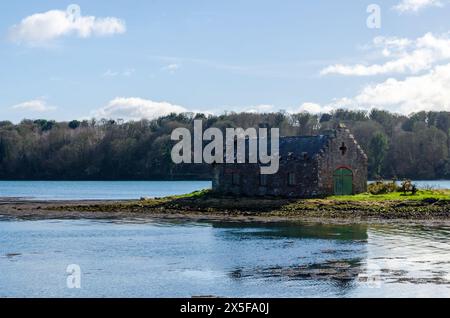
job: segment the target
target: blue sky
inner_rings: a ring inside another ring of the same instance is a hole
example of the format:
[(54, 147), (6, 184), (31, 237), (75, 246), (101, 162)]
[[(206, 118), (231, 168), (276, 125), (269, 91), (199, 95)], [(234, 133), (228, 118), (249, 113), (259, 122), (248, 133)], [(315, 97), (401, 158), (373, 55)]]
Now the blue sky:
[[(150, 118), (173, 111), (201, 111), (213, 113), (228, 111), (327, 111), (340, 107), (369, 109), (375, 107), (405, 113), (421, 110), (450, 110), (450, 89), (450, 2), (433, 0), (337, 1), (330, 0), (306, 1), (229, 0), (225, 1), (151, 1), (93, 0), (63, 1), (30, 0), (0, 3), (0, 115), (2, 120), (18, 121), (24, 118), (47, 118), (62, 120), (102, 117), (133, 119)], [(381, 10), (381, 28), (367, 27), (367, 7), (374, 2)], [(74, 2), (81, 8), (81, 15), (74, 20), (65, 21), (66, 8)]]

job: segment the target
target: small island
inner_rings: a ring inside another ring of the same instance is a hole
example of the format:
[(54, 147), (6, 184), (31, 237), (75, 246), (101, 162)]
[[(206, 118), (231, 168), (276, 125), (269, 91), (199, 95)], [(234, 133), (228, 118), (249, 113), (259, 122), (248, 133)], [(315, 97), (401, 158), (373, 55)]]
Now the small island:
[[(450, 190), (419, 190), (413, 193), (398, 191), (381, 194), (366, 193), (355, 195), (305, 199), (267, 197), (263, 198), (241, 197), (219, 195), (209, 190), (204, 190), (185, 195), (160, 198), (143, 198), (139, 200), (113, 201), (67, 201), (61, 202), (8, 200), (1, 203), (3, 216), (25, 218), (148, 218), (197, 221), (202, 220), (235, 221), (239, 222), (254, 221), (270, 222), (275, 221), (297, 221), (314, 220), (355, 222), (370, 221), (405, 220), (438, 220), (442, 221), (450, 219)], [(369, 189), (377, 187), (375, 183)]]

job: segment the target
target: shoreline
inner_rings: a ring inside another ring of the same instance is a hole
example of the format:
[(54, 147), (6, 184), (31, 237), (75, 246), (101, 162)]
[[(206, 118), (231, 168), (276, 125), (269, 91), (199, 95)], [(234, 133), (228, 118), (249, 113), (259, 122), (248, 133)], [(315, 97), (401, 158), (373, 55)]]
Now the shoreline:
[(40, 200), (27, 200), (19, 198), (0, 198), (0, 219), (39, 220), (53, 219), (140, 220), (180, 221), (193, 222), (238, 222), (242, 223), (259, 222), (265, 223), (294, 222), (335, 223), (341, 224), (358, 223), (450, 223), (450, 200), (424, 201), (376, 201), (372, 202), (350, 201), (342, 201), (323, 199), (307, 199), (303, 200), (281, 199), (222, 198), (212, 197), (208, 195), (197, 197), (175, 197), (140, 200), (66, 200), (62, 201)]

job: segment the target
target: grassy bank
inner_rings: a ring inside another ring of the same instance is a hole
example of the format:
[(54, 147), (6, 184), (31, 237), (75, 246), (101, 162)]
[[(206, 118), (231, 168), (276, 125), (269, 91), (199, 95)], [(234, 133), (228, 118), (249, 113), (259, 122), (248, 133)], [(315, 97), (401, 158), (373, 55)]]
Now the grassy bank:
[(185, 195), (136, 201), (111, 203), (59, 205), (51, 208), (64, 211), (115, 213), (113, 212), (126, 212), (142, 214), (144, 216), (161, 215), (190, 214), (210, 216), (217, 215), (230, 217), (237, 216), (251, 216), (297, 218), (340, 218), (347, 219), (351, 218), (360, 219), (370, 218), (385, 219), (450, 219), (450, 190), (432, 190), (428, 191), (420, 191), (414, 195), (405, 195), (401, 193), (393, 193), (381, 195), (362, 194), (354, 196), (330, 197), (319, 199), (254, 198), (242, 198), (217, 196), (209, 191), (200, 191)]
[(334, 196), (327, 198), (329, 199), (339, 201), (359, 201), (363, 202), (378, 201), (405, 201), (436, 200), (450, 200), (450, 190), (420, 190), (415, 195), (409, 194), (404, 194), (400, 192), (396, 192), (384, 194), (375, 195), (368, 193), (361, 194), (357, 195), (347, 196)]

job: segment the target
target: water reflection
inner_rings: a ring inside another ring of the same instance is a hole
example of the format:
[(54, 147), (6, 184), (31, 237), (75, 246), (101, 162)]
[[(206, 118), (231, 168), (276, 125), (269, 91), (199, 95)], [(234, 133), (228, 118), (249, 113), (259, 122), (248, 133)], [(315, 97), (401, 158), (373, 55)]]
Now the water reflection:
[(371, 226), (368, 231), (369, 239), (367, 249), (367, 263), (380, 269), (381, 280), (385, 284), (396, 284), (405, 283), (418, 285), (422, 284), (445, 285), (450, 288), (450, 247), (449, 243), (450, 233), (450, 227), (446, 226), (427, 226), (423, 225), (407, 226)]
[(251, 224), (245, 223), (219, 223), (213, 223), (214, 227), (221, 229), (228, 229), (227, 234), (241, 238), (246, 238), (251, 239), (256, 236), (261, 238), (272, 239), (288, 238), (305, 239), (320, 239), (341, 240), (364, 241), (368, 238), (367, 232), (368, 226), (364, 224), (343, 225), (337, 224), (298, 223), (255, 223)]
[(285, 283), (301, 285), (316, 285), (327, 290), (327, 293), (343, 295), (354, 287), (354, 282), (362, 272), (361, 266), (365, 253), (365, 247), (368, 237), (367, 233), (368, 225), (351, 225), (300, 223), (246, 224), (215, 223), (214, 227), (221, 230), (220, 235), (224, 236), (225, 241), (237, 241), (247, 245), (245, 241), (256, 242), (269, 242), (274, 248), (269, 250), (273, 257), (260, 258), (257, 264), (250, 262), (250, 266), (242, 266), (249, 253), (254, 257), (259, 256), (258, 247), (253, 247), (254, 251), (244, 250), (241, 255), (240, 249), (234, 250), (239, 260), (238, 265), (228, 272), (228, 276), (239, 284), (248, 281), (262, 281), (266, 283), (270, 282), (274, 284)]
[[(295, 239), (301, 240), (304, 245), (301, 251), (302, 256), (292, 264), (284, 265), (275, 262), (269, 266), (238, 267), (229, 272), (229, 277), (235, 280), (263, 279), (268, 280), (311, 281), (330, 285), (341, 289), (337, 293), (342, 296), (406, 296), (411, 295), (436, 296), (434, 291), (438, 291), (438, 296), (450, 296), (450, 227), (443, 225), (372, 225), (283, 224), (278, 226), (263, 224), (249, 226), (234, 224), (216, 224), (215, 227), (227, 229), (228, 239), (248, 240), (259, 239), (284, 241), (282, 248), (286, 248), (295, 253)], [(337, 243), (341, 241), (352, 241), (350, 246), (335, 245), (330, 249), (320, 249), (320, 240)], [(315, 252), (309, 253), (304, 240), (314, 240)], [(421, 289), (415, 290), (414, 285), (422, 285)], [(400, 290), (392, 295), (391, 290)], [(305, 262), (299, 260), (303, 258)]]
[[(212, 295), (226, 297), (356, 297), (384, 296), (389, 297), (425, 296), (450, 296), (450, 226), (444, 225), (363, 224), (263, 223), (242, 224), (215, 222), (188, 223), (141, 220), (79, 220), (17, 221), (0, 221), (0, 296), (101, 297), (187, 297), (198, 295)], [(65, 286), (65, 267), (72, 263), (80, 264), (84, 274), (84, 287), (79, 291), (68, 290)]]

